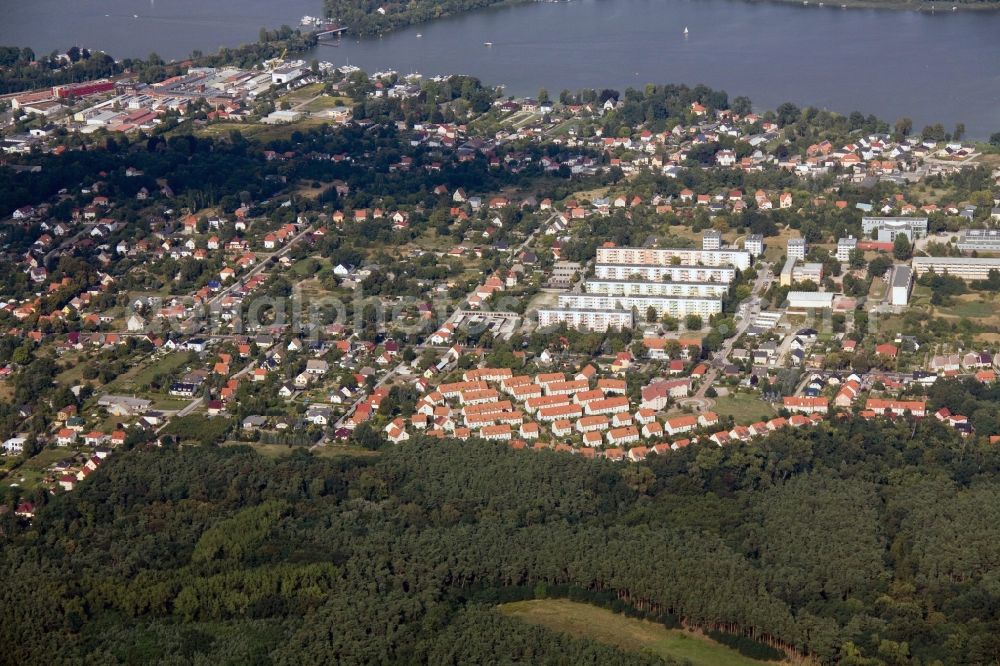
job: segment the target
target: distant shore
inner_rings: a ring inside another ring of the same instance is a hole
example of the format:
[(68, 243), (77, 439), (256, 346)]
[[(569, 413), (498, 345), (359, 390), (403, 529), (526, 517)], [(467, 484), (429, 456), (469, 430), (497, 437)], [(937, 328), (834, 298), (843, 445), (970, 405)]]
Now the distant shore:
[(987, 2), (965, 3), (950, 3), (946, 1), (939, 3), (931, 3), (924, 0), (835, 0), (831, 1), (807, 0), (745, 0), (753, 4), (768, 3), (775, 3), (827, 9), (877, 9), (899, 11), (915, 11), (923, 13), (940, 14), (967, 11), (1000, 11), (1000, 0), (991, 0)]

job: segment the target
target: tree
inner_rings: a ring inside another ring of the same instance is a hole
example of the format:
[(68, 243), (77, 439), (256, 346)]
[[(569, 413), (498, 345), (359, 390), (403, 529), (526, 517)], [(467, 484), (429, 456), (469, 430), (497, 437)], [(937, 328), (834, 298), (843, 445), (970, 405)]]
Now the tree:
[(907, 261), (913, 256), (912, 247), (907, 236), (904, 234), (897, 234), (893, 243), (893, 254), (896, 259), (900, 261)]
[(883, 277), (892, 265), (892, 261), (883, 255), (880, 255), (869, 262), (868, 273), (870, 277)]
[(801, 118), (801, 110), (794, 104), (790, 102), (785, 102), (778, 107), (776, 111), (778, 125), (781, 127), (795, 123)]
[(699, 315), (695, 314), (690, 314), (685, 317), (685, 328), (690, 331), (700, 330), (703, 326), (703, 320)]
[(956, 141), (960, 141), (965, 134), (966, 130), (965, 124), (959, 121), (956, 125), (952, 135), (952, 138)]
[(752, 104), (750, 98), (743, 96), (738, 96), (732, 100), (731, 109), (735, 114), (742, 116), (749, 115), (752, 111)]
[(1000, 132), (997, 132), (990, 135), (989, 141), (990, 145), (996, 147), (1000, 147)]
[(648, 306), (646, 313), (646, 319), (647, 323), (655, 323), (657, 320), (657, 310), (652, 306)]
[(894, 126), (896, 139), (900, 139), (907, 136), (912, 132), (913, 126), (913, 122), (911, 118), (903, 116), (897, 119)]

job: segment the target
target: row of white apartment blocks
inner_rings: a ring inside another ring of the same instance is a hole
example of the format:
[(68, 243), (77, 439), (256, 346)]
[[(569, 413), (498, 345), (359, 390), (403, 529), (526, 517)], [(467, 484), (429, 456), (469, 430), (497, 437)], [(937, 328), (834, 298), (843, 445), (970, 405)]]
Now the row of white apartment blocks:
[(634, 327), (634, 318), (631, 310), (597, 310), (549, 308), (538, 310), (538, 323), (540, 327), (554, 326), (565, 323), (567, 327), (574, 329), (603, 332), (609, 329), (625, 329)]
[(718, 267), (672, 265), (632, 264), (604, 264), (598, 263), (595, 267), (595, 278), (602, 280), (616, 280), (633, 281), (637, 280), (675, 282), (714, 282), (728, 284), (736, 278), (736, 268), (716, 266)]
[(678, 282), (640, 281), (592, 278), (585, 281), (585, 290), (587, 294), (611, 296), (646, 296), (669, 297), (698, 298), (723, 298), (729, 290), (728, 282)]
[[(702, 240), (702, 250), (709, 251), (718, 251), (724, 248), (722, 233), (717, 230), (708, 230), (704, 232)], [(744, 244), (744, 250), (753, 257), (757, 257), (763, 254), (764, 246), (762, 234), (749, 234), (745, 237)]]
[[(716, 249), (628, 248), (606, 247), (598, 249), (595, 277), (585, 281), (585, 293), (560, 294), (556, 308), (539, 309), (538, 313), (539, 325), (543, 327), (563, 323), (571, 327), (597, 331), (635, 326), (635, 311), (642, 319), (651, 309), (658, 318), (667, 315), (677, 318), (695, 314), (705, 319), (722, 312), (722, 302), (739, 268), (750, 267), (750, 255), (745, 251)], [(705, 244), (711, 246), (721, 244), (720, 234), (710, 232), (705, 235)]]
[(966, 280), (988, 280), (991, 269), (1000, 271), (1000, 258), (974, 257), (915, 257), (911, 260), (914, 276), (919, 277), (928, 272), (933, 272), (941, 275), (945, 274)]
[(731, 266), (739, 270), (745, 270), (751, 266), (751, 256), (747, 250), (723, 249), (708, 250), (702, 249), (675, 248), (600, 247), (596, 252), (596, 264), (648, 265), (661, 266), (679, 265), (684, 266), (705, 266), (712, 267)]
[(573, 310), (638, 310), (643, 317), (649, 308), (654, 308), (658, 318), (667, 315), (674, 317), (684, 317), (688, 315), (698, 315), (704, 318), (720, 313), (722, 309), (722, 298), (700, 297), (621, 295), (584, 294), (560, 294), (557, 308)]

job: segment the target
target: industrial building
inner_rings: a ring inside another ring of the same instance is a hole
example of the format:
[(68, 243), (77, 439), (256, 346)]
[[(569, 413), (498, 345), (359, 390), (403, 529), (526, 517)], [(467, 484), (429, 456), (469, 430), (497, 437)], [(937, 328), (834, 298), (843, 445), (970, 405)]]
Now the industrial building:
[(897, 235), (903, 234), (911, 241), (927, 236), (928, 226), (928, 218), (902, 217), (862, 217), (862, 229), (865, 237), (872, 237), (872, 232), (877, 232), (875, 239), (881, 242), (893, 242)]

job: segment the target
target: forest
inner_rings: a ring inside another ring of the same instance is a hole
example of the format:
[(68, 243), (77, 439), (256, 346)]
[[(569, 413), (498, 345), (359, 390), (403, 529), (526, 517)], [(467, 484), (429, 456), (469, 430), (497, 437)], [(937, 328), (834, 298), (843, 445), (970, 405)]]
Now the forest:
[(407, 2), (382, 2), (375, 0), (325, 0), (326, 14), (342, 25), (347, 26), (352, 34), (370, 36), (387, 32), (407, 26), (469, 11), (501, 4), (511, 4), (527, 0), (437, 0), (433, 2), (422, 0)]
[(1000, 659), (1000, 508), (1000, 451), (959, 438), (934, 420), (872, 423), (848, 419), (809, 430), (781, 432), (749, 444), (723, 448), (695, 445), (641, 464), (621, 465), (550, 452), (517, 451), (485, 442), (412, 441), (365, 458), (316, 456), (305, 452), (265, 459), (246, 447), (193, 446), (131, 449), (113, 457), (77, 489), (42, 502), (30, 527), (7, 512), (1, 515), (0, 662), (15, 664), (66, 662), (319, 664), (324, 663), (652, 663), (654, 658), (556, 634), (506, 618), (495, 609), (498, 602), (542, 596), (568, 596), (677, 626), (699, 627), (731, 645), (769, 646), (825, 664), (988, 664)]

